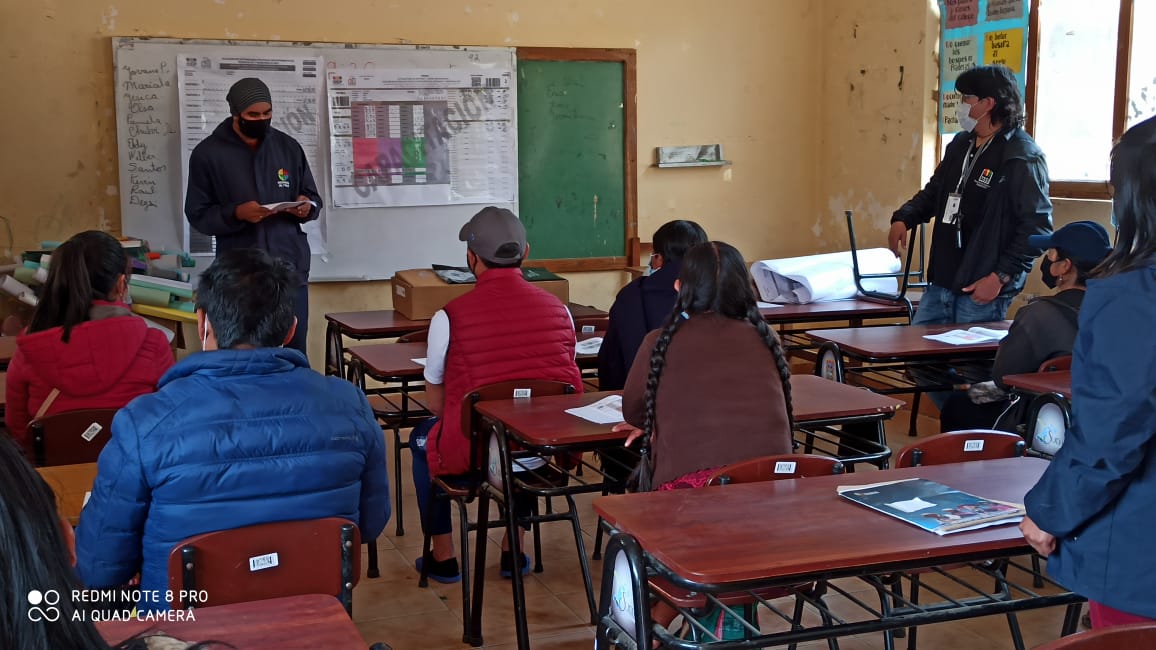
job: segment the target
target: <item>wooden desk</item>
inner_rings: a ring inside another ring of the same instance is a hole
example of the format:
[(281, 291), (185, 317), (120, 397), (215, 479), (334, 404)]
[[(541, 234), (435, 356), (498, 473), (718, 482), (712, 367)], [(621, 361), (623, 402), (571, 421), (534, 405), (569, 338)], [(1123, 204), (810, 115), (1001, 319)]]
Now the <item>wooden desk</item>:
[(1003, 378), (1003, 383), (1018, 390), (1029, 393), (1038, 394), (1057, 393), (1070, 400), (1071, 396), (1071, 370), (1043, 372), (1008, 375)]
[[(604, 647), (603, 638), (614, 626), (609, 595), (623, 597), (617, 587), (605, 588), (616, 580), (614, 571), (618, 558), (626, 558), (636, 576), (660, 576), (680, 587), (699, 592), (718, 593), (803, 583), (815, 580), (913, 570), (956, 562), (976, 562), (1030, 553), (1030, 549), (1015, 524), (939, 536), (838, 497), (835, 487), (921, 477), (988, 498), (1020, 503), (1048, 465), (1042, 459), (1018, 458), (888, 470), (864, 475), (839, 475), (698, 489), (599, 497), (593, 507), (614, 531), (626, 534), (641, 546), (641, 553), (628, 552), (617, 537), (604, 560), (603, 601), (600, 605), (599, 649)], [(767, 645), (808, 640), (1050, 606), (1082, 602), (1082, 597), (1069, 593), (1042, 595), (1013, 589), (1004, 601), (986, 597), (979, 605), (963, 601), (918, 607), (913, 611), (902, 610), (856, 622), (853, 614), (839, 612), (837, 625), (767, 635)], [(984, 575), (981, 595), (992, 585)]]
[(17, 337), (13, 336), (0, 336), (0, 370), (6, 370), (8, 365), (15, 354)]
[(427, 354), (427, 345), (424, 341), (415, 343), (390, 343), (359, 346), (347, 349), (351, 358), (363, 365), (366, 374), (379, 381), (387, 381), (405, 379), (421, 379), (425, 368), (412, 359), (425, 358)]
[(97, 463), (83, 463), (85, 464), (65, 465), (37, 468), (37, 471), (55, 493), (59, 514), (75, 526), (78, 522), (84, 503), (85, 494), (91, 491), (96, 477), (97, 469)]
[(805, 335), (820, 343), (835, 343), (844, 353), (872, 362), (898, 360), (959, 358), (973, 356), (993, 356), (998, 348), (998, 341), (968, 345), (953, 345), (925, 339), (924, 335), (937, 334), (956, 329), (964, 329), (977, 326), (991, 329), (1008, 330), (1012, 321), (1000, 321), (962, 325), (904, 325), (863, 328), (841, 328), (807, 331)]
[[(896, 411), (904, 405), (903, 401), (878, 393), (812, 375), (795, 374), (791, 378), (793, 413), (796, 427), (795, 438), (798, 448), (804, 453), (819, 453), (840, 459), (850, 472), (857, 463), (871, 463), (883, 469), (888, 468), (891, 451), (886, 442), (885, 421), (893, 417)], [(871, 441), (847, 433), (846, 429), (850, 424), (874, 428), (875, 440)]]
[(305, 595), (194, 609), (191, 614), (196, 620), (166, 622), (130, 621), (99, 622), (95, 626), (107, 643), (114, 644), (146, 631), (160, 631), (187, 642), (218, 641), (229, 644), (238, 650), (254, 650), (268, 648), (323, 648), (335, 650), (365, 650), (368, 645), (336, 598), (326, 595)]
[(772, 307), (763, 307), (758, 310), (770, 324), (784, 324), (813, 323), (837, 321), (850, 321), (853, 326), (862, 326), (864, 319), (875, 318), (910, 318), (911, 310), (906, 303), (889, 303), (860, 299), (820, 302), (805, 304), (785, 304)]

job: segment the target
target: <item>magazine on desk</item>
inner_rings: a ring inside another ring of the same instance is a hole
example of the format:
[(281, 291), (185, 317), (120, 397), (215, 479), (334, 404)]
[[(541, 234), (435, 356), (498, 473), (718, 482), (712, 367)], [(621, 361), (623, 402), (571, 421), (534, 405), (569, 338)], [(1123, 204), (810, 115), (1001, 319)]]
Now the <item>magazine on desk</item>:
[(953, 345), (966, 345), (983, 343), (998, 342), (1007, 336), (1009, 330), (998, 330), (977, 326), (964, 330), (952, 330), (938, 334), (926, 335), (923, 338)]
[(839, 495), (855, 502), (942, 536), (947, 534), (1021, 521), (1026, 513), (1023, 505), (985, 499), (926, 479), (914, 478), (904, 480), (856, 486), (840, 486), (836, 489)]

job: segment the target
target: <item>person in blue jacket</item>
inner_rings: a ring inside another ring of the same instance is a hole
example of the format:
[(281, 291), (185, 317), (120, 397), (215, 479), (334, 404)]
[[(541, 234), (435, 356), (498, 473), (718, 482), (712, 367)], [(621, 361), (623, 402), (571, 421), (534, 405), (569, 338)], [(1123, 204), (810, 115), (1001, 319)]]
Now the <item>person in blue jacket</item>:
[[(269, 89), (260, 79), (247, 78), (236, 81), (227, 94), (231, 116), (218, 125), (212, 134), (195, 147), (190, 157), (184, 212), (191, 227), (203, 234), (216, 237), (216, 253), (241, 248), (259, 248), (290, 263), (297, 273), (295, 302), (298, 325), (288, 346), (305, 353), (308, 325), (308, 278), (311, 260), (309, 244), (300, 224), (317, 218), (322, 207), (322, 201), (302, 147), (293, 137), (271, 126), (273, 106)], [(275, 212), (262, 205), (303, 201), (313, 202)]]
[[(110, 588), (125, 584), (139, 571), (143, 592), (168, 588), (168, 555), (178, 542), (198, 534), (271, 522), (341, 517), (357, 524), (365, 541), (381, 534), (391, 514), (384, 440), (365, 395), (350, 382), (314, 372), (301, 352), (281, 347), (293, 334), (293, 274), (286, 264), (255, 248), (222, 252), (202, 276), (196, 297), (198, 328), (205, 349), (176, 364), (160, 379), (158, 391), (130, 402), (114, 416), (110, 440), (100, 456), (91, 498), (82, 512), (77, 533), (77, 572), (88, 588)], [(138, 602), (144, 610), (166, 609), (168, 603)]]
[(1156, 162), (1156, 118), (1150, 118), (1127, 131), (1113, 149), (1110, 177), (1114, 190), (1113, 211), (1119, 227), (1114, 251), (1092, 274), (1080, 314), (1072, 368), (1073, 422), (1064, 443), (1036, 485), (1026, 496), (1027, 516), (1020, 525), (1026, 539), (1039, 553), (1048, 557), (1048, 570), (1060, 583), (1089, 599), (1092, 625), (1097, 628), (1156, 618), (1156, 555), (1153, 551), (1151, 527), (1156, 520), (1156, 348), (1151, 337), (1156, 317)]

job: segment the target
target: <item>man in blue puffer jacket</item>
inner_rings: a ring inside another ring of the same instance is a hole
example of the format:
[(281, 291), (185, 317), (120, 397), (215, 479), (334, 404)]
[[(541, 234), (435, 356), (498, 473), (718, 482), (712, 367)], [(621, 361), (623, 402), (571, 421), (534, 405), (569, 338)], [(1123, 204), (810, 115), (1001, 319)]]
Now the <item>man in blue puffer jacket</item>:
[[(178, 363), (160, 379), (158, 392), (133, 400), (113, 420), (111, 439), (99, 458), (97, 478), (77, 532), (77, 572), (88, 588), (107, 588), (125, 584), (140, 571), (142, 590), (164, 593), (168, 586), (167, 558), (174, 545), (193, 535), (263, 523), (330, 517), (345, 517), (359, 526), (362, 539), (373, 539), (383, 531), (391, 512), (383, 435), (364, 394), (348, 382), (312, 371), (302, 353), (279, 346), (291, 338), (295, 324), (293, 271), (286, 264), (257, 249), (239, 249), (221, 253), (200, 279), (197, 295), (198, 330), (205, 350)], [(141, 610), (164, 609), (168, 604), (141, 601)]]

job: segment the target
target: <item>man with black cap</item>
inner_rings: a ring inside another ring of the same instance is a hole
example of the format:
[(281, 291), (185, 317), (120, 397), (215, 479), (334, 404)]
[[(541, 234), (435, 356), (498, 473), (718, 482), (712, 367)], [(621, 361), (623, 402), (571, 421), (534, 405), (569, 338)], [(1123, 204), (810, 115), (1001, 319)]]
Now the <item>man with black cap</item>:
[(1023, 422), (1028, 406), (1022, 401), (1009, 410), (1008, 387), (1001, 382), (1005, 376), (1036, 371), (1045, 361), (1072, 353), (1077, 333), (1079, 313), (1085, 294), (1087, 276), (1111, 253), (1112, 245), (1105, 227), (1093, 221), (1075, 221), (1048, 235), (1034, 235), (1029, 238), (1029, 245), (1046, 250), (1037, 267), (1045, 285), (1057, 293), (1036, 300), (1018, 310), (1007, 335), (1000, 343), (993, 367), (994, 382), (975, 385), (967, 392), (952, 393), (943, 407), (940, 418), (942, 431), (982, 428), (995, 428), (1012, 431)]
[[(231, 116), (222, 122), (211, 135), (196, 146), (190, 156), (185, 211), (189, 224), (199, 232), (216, 237), (217, 253), (240, 248), (258, 248), (290, 263), (298, 275), (294, 304), (298, 324), (294, 337), (285, 345), (305, 353), (308, 325), (308, 277), (310, 266), (310, 248), (300, 224), (317, 218), (323, 204), (302, 147), (288, 134), (271, 127), (272, 107), (270, 90), (259, 78), (245, 78), (234, 83), (227, 95)], [(308, 202), (296, 207), (274, 212), (262, 206), (282, 202)]]
[[(575, 360), (575, 331), (568, 309), (554, 296), (524, 280), (520, 267), (529, 249), (523, 224), (510, 210), (489, 206), (477, 213), (461, 228), (459, 239), (467, 243), (466, 263), (478, 280), (473, 290), (451, 301), (430, 320), (425, 370), (426, 404), (435, 417), (415, 427), (409, 438), (413, 457), (413, 475), (425, 532), (433, 537), (428, 577), (440, 582), (455, 582), (461, 579), (452, 540), (450, 504), (446, 499), (432, 499), (431, 476), (461, 475), (471, 470), (469, 432), (462, 429), (462, 403), (469, 393), (482, 386), (511, 380), (549, 380), (569, 383), (580, 393), (583, 385)], [(505, 540), (500, 565), (502, 575), (509, 577), (514, 570), (529, 571), (529, 559), (524, 553), (516, 562)], [(514, 504), (519, 517), (530, 513), (534, 499), (528, 498)], [(518, 463), (524, 471), (542, 465), (541, 459), (523, 459)], [(418, 559), (419, 572), (424, 560)]]
[(1004, 319), (1011, 300), (1020, 292), (1039, 249), (1028, 241), (1030, 236), (1051, 233), (1051, 205), (1048, 195), (1048, 171), (1043, 153), (1023, 128), (1023, 103), (1015, 76), (1006, 66), (982, 66), (963, 72), (956, 81), (956, 90), (963, 95), (955, 113), (962, 131), (953, 139), (927, 185), (892, 215), (888, 246), (897, 254), (907, 243), (907, 232), (918, 224), (935, 219), (928, 273), (930, 285), (920, 300), (913, 322), (930, 324), (978, 322)]

